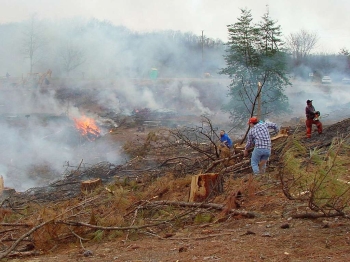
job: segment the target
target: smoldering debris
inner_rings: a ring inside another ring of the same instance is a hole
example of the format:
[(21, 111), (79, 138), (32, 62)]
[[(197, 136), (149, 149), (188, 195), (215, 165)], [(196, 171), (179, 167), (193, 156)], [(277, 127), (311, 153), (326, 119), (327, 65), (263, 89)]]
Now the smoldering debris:
[(12, 201), (23, 202), (29, 201), (46, 202), (52, 202), (65, 200), (73, 198), (78, 196), (82, 193), (81, 190), (81, 183), (86, 180), (100, 178), (103, 183), (106, 183), (112, 180), (115, 174), (119, 167), (107, 162), (101, 162), (91, 166), (86, 166), (86, 164), (81, 163), (78, 167), (74, 169), (70, 168), (70, 170), (67, 169), (62, 179), (59, 179), (44, 186), (40, 187), (34, 187), (27, 190), (23, 192), (18, 192), (11, 194)]

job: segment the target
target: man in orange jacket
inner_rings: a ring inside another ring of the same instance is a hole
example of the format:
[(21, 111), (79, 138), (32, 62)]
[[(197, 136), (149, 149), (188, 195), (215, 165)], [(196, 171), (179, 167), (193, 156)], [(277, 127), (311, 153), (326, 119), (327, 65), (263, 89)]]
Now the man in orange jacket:
[(322, 124), (319, 119), (320, 113), (319, 111), (315, 111), (315, 109), (311, 102), (314, 100), (308, 100), (306, 101), (307, 105), (305, 109), (306, 119), (306, 136), (307, 138), (311, 138), (312, 126), (314, 123), (317, 127), (319, 135), (320, 133), (321, 135), (323, 130), (322, 128)]

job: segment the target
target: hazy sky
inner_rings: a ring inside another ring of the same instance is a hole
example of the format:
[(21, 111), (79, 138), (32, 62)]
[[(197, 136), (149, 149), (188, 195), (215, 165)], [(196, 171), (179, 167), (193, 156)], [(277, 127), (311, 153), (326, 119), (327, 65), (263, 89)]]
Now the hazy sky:
[(240, 8), (250, 8), (256, 23), (265, 12), (268, 4), (271, 17), (282, 26), (282, 31), (285, 35), (303, 29), (317, 33), (320, 37), (318, 50), (322, 52), (337, 52), (344, 47), (350, 49), (350, 0), (344, 0), (223, 0), (0, 0), (0, 23), (21, 21), (29, 18), (31, 14), (37, 13), (39, 18), (48, 18), (57, 19), (77, 16), (89, 18), (93, 17), (102, 20), (107, 20), (116, 25), (123, 25), (135, 31), (148, 31), (169, 29), (187, 31), (200, 35), (203, 29), (205, 35), (212, 38), (218, 38), (227, 41), (227, 25), (235, 23), (240, 15)]

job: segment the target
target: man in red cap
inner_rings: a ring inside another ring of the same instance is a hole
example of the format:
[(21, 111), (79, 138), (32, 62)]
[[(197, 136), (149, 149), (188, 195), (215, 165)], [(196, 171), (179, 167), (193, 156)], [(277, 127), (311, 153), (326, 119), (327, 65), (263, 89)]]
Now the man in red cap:
[(247, 141), (244, 152), (244, 156), (248, 156), (248, 149), (254, 146), (254, 149), (252, 153), (251, 160), (251, 164), (254, 174), (256, 175), (265, 173), (266, 163), (271, 154), (271, 141), (270, 134), (268, 129), (270, 128), (274, 129), (277, 134), (279, 132), (279, 128), (275, 123), (269, 122), (259, 122), (255, 116), (249, 119), (248, 123), (250, 127), (247, 138)]
[(323, 130), (322, 128), (322, 124), (319, 119), (320, 113), (319, 111), (315, 111), (315, 109), (311, 102), (314, 100), (308, 100), (306, 101), (307, 105), (305, 109), (306, 119), (306, 136), (307, 138), (311, 138), (312, 126), (314, 123), (317, 127), (319, 135), (320, 133), (321, 135)]

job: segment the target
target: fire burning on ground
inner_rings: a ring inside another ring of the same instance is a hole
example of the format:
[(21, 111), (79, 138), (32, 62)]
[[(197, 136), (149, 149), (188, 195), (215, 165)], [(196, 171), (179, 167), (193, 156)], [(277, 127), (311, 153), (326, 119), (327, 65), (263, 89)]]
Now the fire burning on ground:
[(94, 119), (86, 117), (87, 116), (83, 116), (80, 118), (74, 118), (75, 127), (79, 130), (80, 134), (85, 137), (90, 141), (92, 141), (99, 137), (100, 137), (100, 129), (96, 124), (94, 120)]

